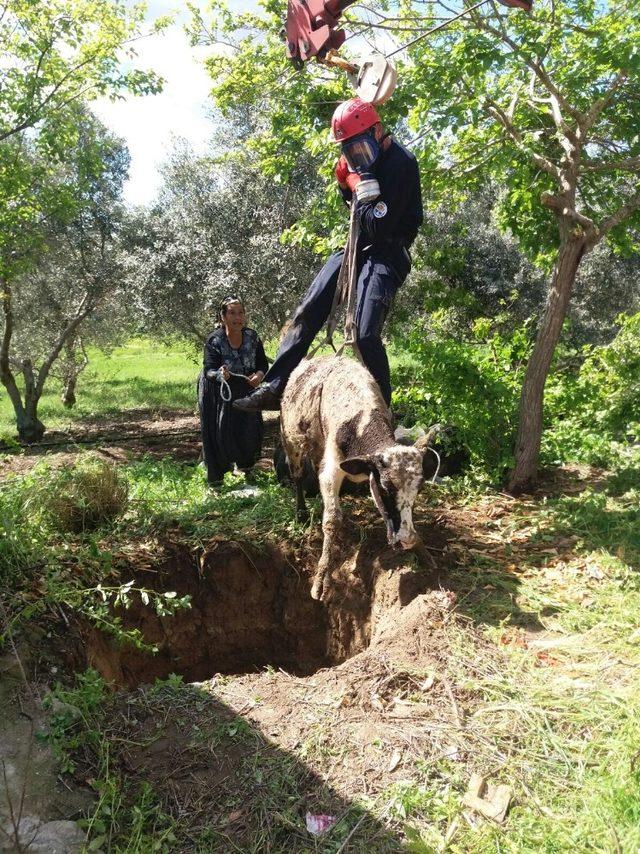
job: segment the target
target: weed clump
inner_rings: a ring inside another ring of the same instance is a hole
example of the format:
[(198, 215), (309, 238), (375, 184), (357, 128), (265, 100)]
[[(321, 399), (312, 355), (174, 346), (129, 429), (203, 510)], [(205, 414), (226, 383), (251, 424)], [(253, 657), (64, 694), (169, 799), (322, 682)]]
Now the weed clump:
[(73, 466), (64, 468), (57, 472), (47, 490), (51, 496), (49, 508), (53, 524), (63, 532), (78, 533), (95, 528), (118, 517), (126, 510), (128, 503), (128, 488), (126, 480), (112, 463), (95, 456), (87, 455)]

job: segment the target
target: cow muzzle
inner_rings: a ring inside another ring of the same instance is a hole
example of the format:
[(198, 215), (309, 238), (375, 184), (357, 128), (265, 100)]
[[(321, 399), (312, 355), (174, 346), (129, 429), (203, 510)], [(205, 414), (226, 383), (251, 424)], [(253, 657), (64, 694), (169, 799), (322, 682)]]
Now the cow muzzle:
[(420, 539), (414, 528), (407, 530), (400, 529), (398, 532), (394, 532), (391, 525), (388, 525), (387, 531), (388, 535), (388, 541), (392, 548), (396, 550), (409, 550), (413, 548), (419, 543)]

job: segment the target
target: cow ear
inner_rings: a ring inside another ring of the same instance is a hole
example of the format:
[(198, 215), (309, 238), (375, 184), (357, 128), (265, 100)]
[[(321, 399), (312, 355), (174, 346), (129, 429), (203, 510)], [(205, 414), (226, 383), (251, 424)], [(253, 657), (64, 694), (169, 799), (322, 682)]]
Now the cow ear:
[(347, 459), (340, 463), (341, 469), (348, 474), (353, 475), (361, 475), (368, 474), (374, 469), (374, 464), (370, 456), (363, 457), (355, 457)]

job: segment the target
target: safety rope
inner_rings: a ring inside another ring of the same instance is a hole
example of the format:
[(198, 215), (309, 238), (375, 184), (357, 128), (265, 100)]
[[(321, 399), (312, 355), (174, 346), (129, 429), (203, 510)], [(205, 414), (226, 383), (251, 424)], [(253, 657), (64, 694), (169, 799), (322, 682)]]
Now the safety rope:
[(443, 20), (445, 21), (422, 33), (408, 42), (398, 47), (384, 56), (388, 59), (392, 57), (425, 38), (445, 28), (462, 17), (467, 15), (489, 2), (489, 0), (481, 0), (469, 8), (468, 7), (458, 14), (453, 17)]
[[(215, 372), (215, 378), (221, 385), (220, 393), (221, 397), (224, 402), (230, 402), (232, 399), (232, 394), (230, 386), (226, 379), (223, 376), (222, 367)], [(228, 377), (231, 377), (244, 380), (248, 383), (248, 377), (242, 374), (235, 373), (228, 371)]]

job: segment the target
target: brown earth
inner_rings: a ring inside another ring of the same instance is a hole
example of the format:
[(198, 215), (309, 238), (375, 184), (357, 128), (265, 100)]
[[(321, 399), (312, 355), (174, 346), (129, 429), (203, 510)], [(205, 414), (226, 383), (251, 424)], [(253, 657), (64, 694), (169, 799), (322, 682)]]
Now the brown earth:
[[(475, 748), (465, 724), (477, 701), (472, 690), (465, 688), (452, 666), (452, 649), (464, 631), (468, 675), (492, 665), (495, 657), (469, 619), (456, 609), (458, 594), (447, 574), (455, 564), (455, 514), (422, 508), (419, 530), (427, 546), (416, 556), (388, 549), (381, 524), (366, 501), (353, 501), (350, 516), (362, 527), (347, 526), (343, 538), (343, 562), (333, 570), (329, 600), (321, 605), (308, 595), (320, 547), (319, 535), (295, 546), (271, 545), (260, 552), (243, 543), (215, 539), (199, 550), (168, 544), (160, 564), (140, 570), (134, 556), (120, 577), (151, 589), (192, 596), (192, 609), (161, 618), (138, 600), (122, 617), (125, 628), (142, 630), (146, 640), (160, 647), (155, 656), (121, 645), (91, 628), (83, 628), (83, 660), (75, 660), (76, 667), (89, 663), (125, 692), (118, 694), (107, 725), (116, 760), (129, 782), (151, 782), (169, 814), (189, 817), (189, 831), (174, 850), (189, 851), (200, 833), (210, 834), (212, 851), (312, 851), (303, 818), (307, 811), (342, 817), (342, 826), (331, 833), (335, 844), (356, 828), (348, 849), (383, 851), (401, 850), (401, 821), (381, 821), (355, 802), (365, 795), (375, 800), (402, 778), (403, 770), (418, 762), (427, 767), (449, 757), (460, 762)], [(150, 684), (173, 673), (180, 674), (189, 685)]]
[[(81, 626), (83, 656), (76, 664), (94, 666), (115, 687), (130, 687), (177, 672), (188, 681), (200, 681), (218, 673), (240, 673), (270, 666), (305, 676), (323, 667), (338, 664), (369, 647), (371, 640), (386, 633), (388, 624), (393, 625), (400, 611), (418, 596), (431, 589), (435, 575), (426, 549), (422, 554), (425, 561), (387, 549), (382, 531), (375, 530), (360, 544), (352, 530), (343, 534), (343, 549), (348, 557), (334, 570), (329, 598), (323, 605), (310, 598), (310, 587), (317, 560), (318, 537), (312, 537), (306, 548), (269, 544), (258, 549), (247, 543), (214, 538), (201, 549), (178, 543), (167, 543), (161, 561), (150, 565), (148, 555), (139, 563), (134, 553), (118, 574), (118, 582), (159, 592), (172, 591), (179, 597), (190, 596), (191, 606), (168, 617), (157, 616), (152, 603), (145, 605), (136, 594), (130, 606), (120, 614), (124, 629), (140, 631), (146, 643), (158, 648), (155, 654), (119, 644), (91, 626)], [(443, 535), (427, 524), (422, 531), (432, 544)]]
[[(146, 409), (126, 411), (116, 417), (87, 420), (65, 431), (52, 430), (47, 432), (42, 442), (16, 449), (0, 447), (0, 480), (11, 473), (25, 473), (45, 459), (54, 468), (72, 463), (77, 455), (89, 448), (108, 459), (121, 462), (147, 455), (160, 457), (168, 456), (177, 461), (198, 461), (201, 451), (199, 418), (192, 412), (161, 410), (150, 412)], [(278, 430), (278, 413), (265, 413), (265, 430), (264, 453), (268, 458), (273, 451)]]

